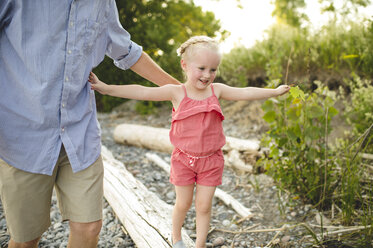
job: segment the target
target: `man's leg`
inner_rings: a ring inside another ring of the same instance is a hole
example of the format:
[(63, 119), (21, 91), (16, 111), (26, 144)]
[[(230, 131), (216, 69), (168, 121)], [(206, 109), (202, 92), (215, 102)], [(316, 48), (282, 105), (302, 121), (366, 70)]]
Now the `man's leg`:
[(74, 222), (70, 221), (70, 233), (68, 245), (67, 247), (70, 248), (90, 248), (97, 247), (100, 232), (102, 224), (102, 220), (97, 221), (88, 223), (82, 223)]
[(10, 235), (9, 247), (36, 247), (41, 236), (48, 228), (50, 224), (50, 210), (54, 181), (54, 175), (50, 176), (39, 174), (35, 174), (23, 171), (9, 165), (4, 161), (0, 159), (0, 194), (4, 210), (8, 231)]
[(97, 247), (98, 239), (102, 224), (103, 186), (103, 165), (101, 157), (98, 158), (95, 163), (83, 170), (75, 173), (73, 173), (66, 154), (60, 163), (55, 185), (59, 206), (63, 220), (70, 220), (70, 225), (69, 248)]
[(20, 243), (18, 243), (14, 241), (11, 238), (8, 244), (8, 248), (36, 248), (38, 247), (38, 243), (40, 239), (40, 237), (36, 239), (31, 241)]

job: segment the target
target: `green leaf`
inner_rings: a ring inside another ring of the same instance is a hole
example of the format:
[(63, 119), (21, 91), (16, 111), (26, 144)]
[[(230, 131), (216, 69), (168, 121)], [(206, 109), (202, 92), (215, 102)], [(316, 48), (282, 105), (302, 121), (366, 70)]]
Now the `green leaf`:
[(279, 154), (279, 149), (277, 148), (271, 148), (270, 157), (277, 157)]
[(320, 106), (314, 105), (308, 108), (308, 114), (310, 118), (315, 118), (322, 117), (324, 115), (324, 111), (323, 110)]
[(304, 102), (305, 98), (305, 95), (303, 91), (297, 86), (296, 87), (292, 87), (289, 92), (290, 92), (291, 96), (294, 98), (301, 98)]
[(312, 161), (316, 159), (317, 157), (316, 158), (317, 154), (317, 151), (315, 149), (311, 148), (310, 149), (307, 153), (307, 155), (306, 155), (308, 160)]
[(332, 117), (338, 114), (338, 110), (333, 107), (330, 107), (328, 111), (328, 117)]
[(282, 138), (281, 138), (278, 143), (279, 146), (281, 147), (287, 143), (288, 142), (288, 138), (284, 138), (286, 137)]
[(300, 112), (299, 112), (297, 107), (291, 107), (289, 110), (288, 108), (287, 115), (288, 120), (297, 121), (299, 120), (299, 116)]
[(301, 136), (302, 131), (300, 126), (299, 123), (296, 123), (294, 127), (293, 128), (294, 133), (299, 137)]
[(274, 109), (274, 106), (273, 101), (269, 100), (266, 100), (262, 105), (262, 109), (266, 112), (270, 111)]
[(346, 55), (342, 56), (343, 59), (347, 59), (358, 58), (359, 56), (360, 55), (351, 54), (350, 55)]
[(263, 117), (264, 120), (269, 123), (274, 122), (276, 119), (276, 112), (274, 111), (268, 111)]
[(288, 131), (287, 129), (287, 134), (289, 138), (295, 141), (296, 141), (298, 137), (293, 130), (289, 129)]

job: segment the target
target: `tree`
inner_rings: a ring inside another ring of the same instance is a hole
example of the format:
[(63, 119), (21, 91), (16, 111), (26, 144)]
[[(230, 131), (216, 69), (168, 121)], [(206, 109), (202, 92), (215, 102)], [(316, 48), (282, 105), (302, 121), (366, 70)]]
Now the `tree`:
[[(182, 80), (182, 73), (179, 64), (179, 59), (176, 54), (177, 47), (191, 36), (196, 35), (206, 35), (214, 38), (219, 32), (223, 40), (228, 35), (227, 31), (221, 29), (219, 20), (216, 20), (213, 12), (203, 12), (201, 7), (196, 6), (193, 1), (181, 0), (131, 0), (121, 1), (117, 0), (117, 5), (121, 23), (126, 30), (131, 34), (131, 39), (142, 46), (145, 51), (163, 68), (169, 73), (180, 80)], [(153, 85), (129, 70), (123, 71), (115, 67), (110, 59), (106, 58), (94, 72), (102, 79), (108, 82), (118, 84), (128, 84), (138, 83), (148, 85)], [(97, 95), (97, 105), (99, 110), (108, 111), (124, 100), (116, 99), (106, 96)]]
[(372, 2), (369, 0), (342, 0), (341, 3), (341, 7), (339, 8), (336, 7), (335, 2), (334, 0), (319, 0), (319, 2), (323, 5), (322, 10), (324, 12), (331, 12), (345, 16), (351, 13), (357, 13), (359, 7), (366, 7)]
[(303, 13), (301, 13), (299, 9), (307, 7), (304, 0), (275, 0), (274, 2), (275, 8), (272, 14), (272, 15), (277, 17), (278, 22), (283, 22), (291, 26), (296, 27), (300, 27), (303, 20), (308, 20), (308, 17)]
[[(289, 25), (295, 27), (300, 27), (303, 22), (309, 20), (307, 15), (301, 11), (306, 7), (306, 0), (274, 0), (275, 9), (272, 14), (272, 15), (277, 17), (278, 21)], [(322, 13), (326, 12), (330, 12), (338, 15), (345, 16), (349, 14), (358, 14), (358, 7), (367, 7), (371, 2), (371, 0), (340, 0), (340, 6), (336, 6), (336, 0), (318, 0), (322, 6), (321, 11)]]

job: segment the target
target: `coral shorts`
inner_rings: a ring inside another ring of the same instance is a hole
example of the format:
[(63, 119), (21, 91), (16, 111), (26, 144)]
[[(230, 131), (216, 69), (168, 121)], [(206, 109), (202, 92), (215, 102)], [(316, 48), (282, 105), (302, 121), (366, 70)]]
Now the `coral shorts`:
[(224, 159), (222, 151), (220, 149), (211, 155), (203, 157), (193, 157), (175, 147), (172, 154), (171, 161), (170, 182), (175, 185), (180, 186), (190, 185), (195, 183), (206, 186), (217, 186), (222, 184), (222, 176), (224, 168)]

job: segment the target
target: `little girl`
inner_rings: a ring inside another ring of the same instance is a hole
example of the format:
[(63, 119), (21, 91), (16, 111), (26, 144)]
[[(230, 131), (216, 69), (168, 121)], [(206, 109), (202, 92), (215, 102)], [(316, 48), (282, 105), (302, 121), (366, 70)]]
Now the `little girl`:
[(221, 148), (226, 144), (222, 126), (224, 118), (218, 99), (235, 100), (259, 100), (282, 95), (289, 91), (290, 87), (286, 85), (282, 85), (275, 89), (268, 89), (251, 87), (241, 88), (232, 87), (219, 83), (213, 83), (216, 75), (221, 58), (219, 51), (218, 43), (209, 37), (201, 36), (195, 36), (186, 41), (178, 50), (181, 60), (181, 66), (186, 75), (186, 82), (182, 85), (165, 85), (161, 87), (146, 87), (138, 85), (108, 85), (100, 81), (95, 74), (91, 73), (89, 79), (92, 89), (104, 94), (125, 98), (154, 101), (171, 101), (173, 106), (170, 139), (175, 148), (171, 157), (171, 163), (170, 182), (175, 185), (176, 201), (172, 216), (172, 237), (173, 247), (180, 248), (186, 247), (181, 239), (181, 229), (186, 215), (192, 203), (194, 188), (196, 188), (195, 202), (196, 216), (196, 247), (206, 247), (206, 240), (209, 228), (212, 200), (216, 187), (222, 183), (224, 160)]

